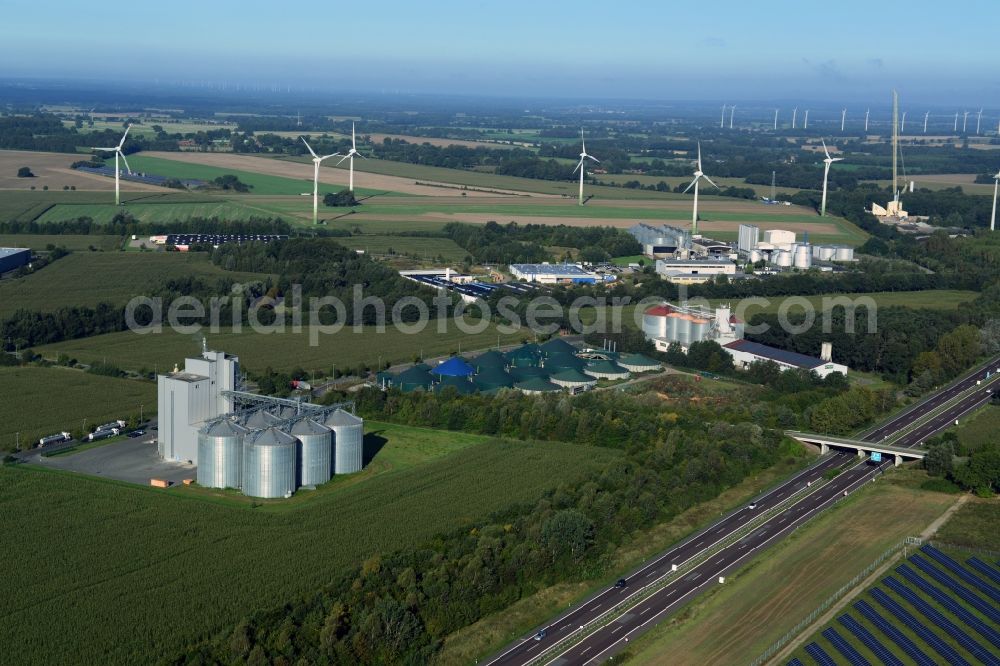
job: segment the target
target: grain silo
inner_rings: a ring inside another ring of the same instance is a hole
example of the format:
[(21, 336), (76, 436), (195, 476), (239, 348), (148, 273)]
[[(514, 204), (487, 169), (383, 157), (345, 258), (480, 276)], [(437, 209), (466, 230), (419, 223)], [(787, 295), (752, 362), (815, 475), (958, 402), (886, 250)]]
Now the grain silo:
[(667, 327), (667, 318), (673, 311), (667, 306), (659, 305), (648, 308), (643, 314), (642, 327), (644, 335), (648, 338), (665, 338), (668, 336)]
[(691, 342), (691, 327), (693, 318), (691, 315), (683, 314), (676, 318), (677, 324), (677, 331), (676, 340), (682, 347), (687, 348)]
[(795, 246), (793, 258), (793, 264), (795, 268), (802, 269), (809, 269), (812, 265), (812, 253), (808, 244), (799, 244)]
[(290, 496), (295, 490), (298, 470), (297, 459), (298, 439), (273, 426), (264, 430), (248, 434), (245, 439), (243, 455), (243, 494), (253, 497), (266, 498), (280, 498)]
[(852, 247), (844, 246), (836, 246), (833, 260), (838, 262), (847, 261), (854, 261), (854, 250)]
[(240, 488), (242, 484), (244, 438), (248, 431), (237, 423), (227, 418), (207, 425), (200, 430), (198, 436), (198, 454), (197, 481), (199, 485), (211, 488)]
[(280, 422), (280, 418), (263, 409), (259, 409), (246, 418), (243, 424), (246, 428), (253, 430), (264, 430)]
[(786, 250), (780, 250), (774, 253), (774, 264), (779, 267), (791, 267), (793, 263), (792, 253)]
[(341, 409), (337, 409), (324, 420), (324, 424), (332, 429), (333, 433), (334, 455), (334, 474), (340, 474), (354, 473), (361, 470), (363, 461), (363, 420)]
[(708, 319), (693, 317), (691, 320), (690, 328), (691, 332), (690, 339), (691, 343), (704, 341), (708, 338), (711, 327), (711, 323)]
[(330, 480), (333, 472), (333, 435), (331, 429), (306, 416), (295, 423), (288, 432), (299, 441), (298, 455), (299, 459), (299, 483), (303, 486), (315, 486), (325, 483)]

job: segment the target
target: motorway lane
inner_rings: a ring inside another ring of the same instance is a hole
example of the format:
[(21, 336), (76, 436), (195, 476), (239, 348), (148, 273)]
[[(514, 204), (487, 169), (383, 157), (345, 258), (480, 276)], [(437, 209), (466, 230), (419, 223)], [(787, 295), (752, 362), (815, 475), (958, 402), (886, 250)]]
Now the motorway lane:
[(908, 448), (920, 445), (927, 439), (955, 424), (955, 422), (991, 400), (994, 392), (1000, 389), (996, 384), (976, 391), (950, 407), (939, 415), (893, 442), (893, 445)]
[(627, 588), (606, 588), (570, 610), (545, 627), (548, 635), (536, 642), (533, 632), (491, 659), (484, 662), (485, 666), (496, 666), (525, 663), (544, 649), (565, 637), (568, 632), (590, 622), (640, 588), (671, 572), (671, 565), (682, 563), (701, 553), (743, 526), (750, 518), (779, 504), (793, 494), (820, 479), (827, 470), (850, 463), (855, 459), (849, 452), (835, 452), (783, 482), (755, 500), (756, 508), (752, 510), (744, 506), (671, 548), (626, 577)]

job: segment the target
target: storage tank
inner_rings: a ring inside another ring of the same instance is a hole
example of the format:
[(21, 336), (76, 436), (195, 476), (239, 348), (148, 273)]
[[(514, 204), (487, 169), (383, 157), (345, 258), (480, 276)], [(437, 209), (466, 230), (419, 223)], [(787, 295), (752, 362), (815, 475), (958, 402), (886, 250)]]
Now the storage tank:
[(333, 433), (334, 461), (334, 474), (345, 474), (360, 471), (362, 467), (363, 443), (363, 419), (338, 408), (324, 420), (324, 424), (332, 429)]
[(776, 266), (783, 267), (791, 267), (793, 262), (791, 251), (781, 250), (775, 253), (773, 262)]
[(836, 250), (835, 246), (825, 245), (823, 246), (817, 246), (814, 250), (814, 256), (818, 259), (825, 261), (833, 259)]
[(668, 306), (660, 305), (648, 308), (643, 315), (643, 332), (647, 337), (656, 338), (667, 337), (667, 319), (672, 314), (672, 310)]
[(691, 343), (707, 340), (710, 328), (710, 324), (709, 320), (700, 318), (693, 318), (691, 321)]
[(854, 261), (854, 250), (852, 247), (844, 246), (839, 246), (835, 248), (833, 260), (836, 261)]
[(288, 496), (295, 491), (298, 468), (297, 461), (298, 440), (274, 426), (264, 430), (248, 434), (245, 439), (243, 454), (243, 474), (242, 491), (247, 496), (263, 498), (280, 498)]
[(225, 419), (207, 425), (200, 430), (198, 436), (198, 454), (197, 481), (199, 485), (211, 488), (240, 488), (242, 484), (244, 439), (248, 430), (232, 420)]
[(672, 312), (667, 318), (666, 327), (667, 329), (665, 337), (671, 341), (675, 341), (678, 339), (680, 328), (679, 320), (681, 319), (682, 315), (676, 312)]
[(751, 263), (755, 263), (761, 260), (763, 256), (760, 250), (754, 249), (749, 254), (749, 259)]
[(303, 486), (315, 486), (325, 483), (330, 480), (333, 470), (333, 435), (331, 429), (310, 418), (306, 417), (294, 423), (289, 433), (299, 441), (298, 453), (299, 465), (299, 483)]
[(692, 323), (693, 317), (685, 314), (677, 318), (677, 337), (676, 341), (686, 348), (691, 342)]
[(810, 246), (806, 244), (800, 244), (795, 246), (793, 261), (794, 267), (798, 269), (807, 269), (811, 267), (812, 263), (812, 256)]
[(262, 409), (253, 413), (245, 419), (243, 425), (247, 428), (253, 430), (263, 430), (272, 426), (281, 421), (282, 419)]

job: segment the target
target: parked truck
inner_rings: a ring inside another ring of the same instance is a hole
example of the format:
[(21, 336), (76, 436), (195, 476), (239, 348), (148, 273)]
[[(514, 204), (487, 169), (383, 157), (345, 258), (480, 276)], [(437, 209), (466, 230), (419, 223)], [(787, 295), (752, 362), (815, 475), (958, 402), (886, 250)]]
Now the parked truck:
[(121, 429), (126, 427), (127, 423), (122, 420), (116, 420), (98, 426), (95, 430), (95, 432), (98, 431), (109, 430), (117, 428)]
[(99, 429), (87, 436), (87, 441), (91, 442), (116, 436), (120, 434), (120, 429), (116, 427), (113, 428)]
[(47, 445), (55, 444), (65, 442), (71, 440), (71, 434), (66, 431), (43, 437), (39, 440), (38, 446), (43, 447)]

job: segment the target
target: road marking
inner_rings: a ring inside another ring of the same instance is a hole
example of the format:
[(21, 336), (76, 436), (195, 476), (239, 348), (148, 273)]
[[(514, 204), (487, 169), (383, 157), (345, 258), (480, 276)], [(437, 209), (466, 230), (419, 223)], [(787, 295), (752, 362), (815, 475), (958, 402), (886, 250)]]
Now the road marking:
[(644, 608), (639, 614), (641, 615), (651, 609), (648, 607), (646, 608)]
[(619, 625), (613, 629), (611, 633), (613, 634), (615, 633), (622, 628), (622, 625)]

